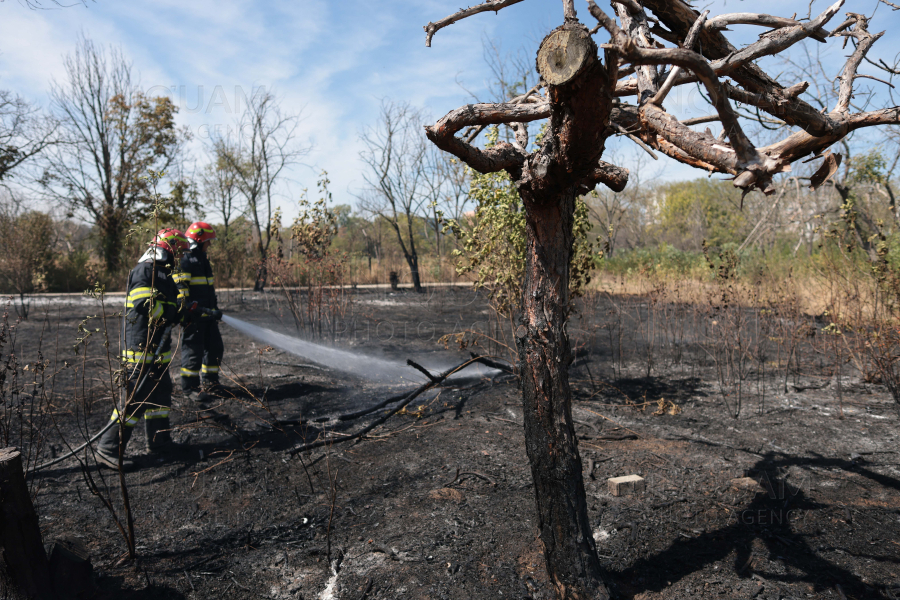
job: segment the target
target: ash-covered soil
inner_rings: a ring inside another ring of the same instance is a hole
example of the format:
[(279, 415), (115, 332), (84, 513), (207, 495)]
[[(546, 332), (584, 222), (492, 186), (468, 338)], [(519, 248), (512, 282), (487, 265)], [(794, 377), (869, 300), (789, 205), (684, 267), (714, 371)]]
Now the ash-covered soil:
[[(99, 598), (294, 598), (387, 599), (552, 598), (537, 537), (531, 476), (524, 447), (521, 401), (515, 380), (479, 366), (441, 388), (429, 391), (361, 440), (338, 441), (385, 412), (341, 423), (328, 418), (365, 408), (420, 384), (425, 378), (411, 369), (409, 380), (377, 384), (262, 345), (222, 325), (229, 397), (202, 411), (176, 396), (173, 423), (180, 451), (164, 459), (142, 454), (143, 435), (139, 430), (128, 449), (141, 468), (126, 475), (135, 521), (138, 561), (120, 561), (126, 546), (105, 506), (89, 492), (78, 464), (72, 459), (35, 474), (33, 484), (45, 542), (61, 536), (78, 536), (91, 551)], [(611, 342), (609, 321), (616, 310), (641, 310), (642, 299), (597, 299), (585, 305), (571, 329), (579, 352), (570, 376), (577, 397), (573, 409), (597, 548), (615, 598), (900, 598), (900, 458), (897, 443), (897, 407), (883, 388), (844, 376), (841, 388), (843, 419), (834, 386), (785, 386), (777, 367), (758, 376), (736, 420), (722, 397), (711, 363), (700, 356), (680, 356), (677, 367), (658, 355), (648, 377), (638, 337)], [(437, 289), (428, 293), (360, 291), (340, 326), (328, 334), (335, 346), (373, 357), (444, 367), (464, 361), (470, 352), (437, 344), (438, 337), (473, 327), (496, 336), (485, 301), (467, 289)], [(97, 308), (50, 303), (14, 328), (20, 361), (35, 360), (39, 346), (46, 360), (71, 363), (58, 377), (53, 399), (55, 423), (38, 461), (84, 440), (81, 430), (97, 431), (108, 420), (110, 401), (103, 390), (102, 333), (96, 333), (77, 359), (72, 351), (78, 323)], [(295, 323), (279, 295), (226, 294), (223, 308), (234, 318), (295, 335)], [(617, 497), (608, 494), (607, 478), (633, 473), (646, 478), (646, 490), (636, 495)], [(294, 456), (289, 449), (318, 437), (332, 427), (334, 444)], [(104, 488), (118, 507), (117, 479), (103, 470)], [(503, 349), (494, 344), (473, 351), (503, 356)], [(634, 351), (622, 356), (623, 343)]]

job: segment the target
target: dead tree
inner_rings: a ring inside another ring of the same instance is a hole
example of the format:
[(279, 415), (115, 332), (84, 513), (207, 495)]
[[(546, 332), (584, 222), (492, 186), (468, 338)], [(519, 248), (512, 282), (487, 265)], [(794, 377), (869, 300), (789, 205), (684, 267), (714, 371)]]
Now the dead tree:
[[(606, 139), (623, 131), (647, 147), (706, 171), (731, 175), (736, 188), (774, 192), (773, 178), (799, 159), (818, 155), (857, 128), (899, 123), (900, 107), (852, 113), (850, 102), (859, 65), (880, 34), (869, 34), (867, 17), (853, 13), (832, 31), (824, 29), (844, 3), (840, 0), (816, 17), (805, 21), (744, 12), (707, 18), (682, 0), (614, 0), (617, 21), (589, 0), (587, 10), (599, 25), (591, 31), (578, 20), (573, 0), (563, 0), (563, 23), (544, 39), (536, 56), (546, 93), (519, 103), (471, 104), (450, 112), (425, 132), (431, 141), (481, 173), (507, 171), (516, 185), (527, 214), (527, 254), (523, 313), (516, 335), (525, 418), (526, 447), (534, 479), (539, 528), (549, 574), (560, 598), (608, 598), (588, 520), (581, 465), (572, 420), (568, 366), (572, 359), (565, 323), (569, 302), (568, 284), (575, 199), (601, 183), (618, 192), (627, 184), (628, 170), (601, 161)], [(756, 64), (757, 59), (778, 53), (808, 37), (823, 43), (830, 38), (853, 40), (853, 50), (842, 72), (838, 100), (831, 112), (820, 112), (800, 98), (808, 83), (785, 88)], [(699, 82), (706, 90), (715, 117), (701, 121), (721, 121), (725, 137), (718, 139), (708, 131), (696, 131), (665, 110), (665, 100), (672, 87)], [(730, 101), (737, 101), (771, 115), (791, 126), (788, 135), (774, 144), (757, 148), (744, 132)], [(461, 129), (503, 123), (516, 131), (516, 141), (479, 149)], [(485, 11), (497, 11), (523, 0), (490, 0), (425, 26), (427, 46), (438, 30), (462, 19)], [(721, 32), (734, 23), (770, 28), (755, 42), (741, 49), (732, 46)], [(518, 124), (549, 118), (547, 134), (538, 150), (528, 153), (527, 129)], [(825, 178), (831, 167), (825, 159), (820, 176)], [(602, 31), (599, 45), (591, 36)]]
[(435, 179), (436, 174), (427, 168), (427, 141), (422, 138), (420, 128), (423, 118), (421, 112), (406, 104), (399, 104), (384, 100), (382, 104), (378, 124), (359, 135), (364, 148), (359, 154), (366, 167), (362, 174), (367, 187), (359, 197), (361, 210), (387, 223), (394, 232), (402, 253), (409, 267), (414, 290), (418, 293), (423, 291), (421, 280), (415, 230), (418, 220), (423, 218), (422, 210), (428, 198), (422, 190), (429, 187), (429, 178)]

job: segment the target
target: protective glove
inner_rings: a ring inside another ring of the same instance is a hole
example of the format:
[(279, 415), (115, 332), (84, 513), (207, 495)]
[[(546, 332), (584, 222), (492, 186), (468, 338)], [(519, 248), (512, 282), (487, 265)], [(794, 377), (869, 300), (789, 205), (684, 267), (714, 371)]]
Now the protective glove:
[(222, 318), (223, 314), (221, 310), (215, 309), (204, 309), (204, 315), (219, 322)]

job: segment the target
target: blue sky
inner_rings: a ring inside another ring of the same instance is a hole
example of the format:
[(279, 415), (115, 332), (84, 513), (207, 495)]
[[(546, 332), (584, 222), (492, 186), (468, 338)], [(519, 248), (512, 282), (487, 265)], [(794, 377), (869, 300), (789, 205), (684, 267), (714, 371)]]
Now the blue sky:
[[(507, 52), (522, 50), (532, 57), (541, 38), (561, 21), (561, 0), (528, 0), (498, 12), (477, 15), (437, 32), (431, 48), (425, 48), (423, 24), (455, 12), (462, 4), (455, 0), (384, 0), (380, 1), (272, 0), (264, 3), (245, 0), (101, 0), (58, 10), (30, 10), (18, 0), (0, 0), (0, 89), (10, 89), (46, 107), (50, 79), (63, 80), (63, 55), (73, 51), (80, 32), (100, 43), (118, 45), (133, 62), (143, 89), (170, 95), (181, 108), (178, 122), (189, 127), (199, 141), (211, 127), (228, 127), (236, 117), (235, 97), (261, 86), (276, 93), (286, 110), (303, 114), (299, 137), (313, 146), (305, 165), (290, 173), (292, 195), (303, 187), (314, 187), (319, 169), (329, 170), (335, 201), (353, 203), (353, 192), (361, 186), (358, 133), (375, 122), (381, 98), (412, 102), (437, 118), (471, 99), (466, 89), (482, 95), (490, 73), (482, 55), (482, 39), (492, 38)], [(809, 1), (761, 1), (719, 0), (707, 4), (713, 15), (741, 11), (763, 11), (784, 16), (807, 14)], [(699, 173), (662, 159), (653, 165), (653, 173), (664, 178), (694, 177)], [(900, 13), (892, 13), (882, 5), (870, 30), (900, 31)], [(900, 46), (890, 33), (876, 44), (874, 54), (891, 63)], [(835, 25), (847, 10), (872, 14), (876, 0), (849, 0), (831, 23)], [(736, 27), (734, 35), (742, 44), (754, 41), (761, 28)], [(830, 42), (833, 75), (838, 75), (841, 54), (838, 42)], [(617, 142), (611, 149), (626, 162), (632, 149)], [(190, 148), (198, 164), (203, 162), (202, 146), (197, 140)], [(583, 22), (590, 22), (584, 0), (575, 0)], [(821, 12), (831, 2), (816, 0), (812, 11)], [(706, 108), (695, 106), (692, 115), (707, 114)], [(692, 102), (685, 96), (685, 111)]]

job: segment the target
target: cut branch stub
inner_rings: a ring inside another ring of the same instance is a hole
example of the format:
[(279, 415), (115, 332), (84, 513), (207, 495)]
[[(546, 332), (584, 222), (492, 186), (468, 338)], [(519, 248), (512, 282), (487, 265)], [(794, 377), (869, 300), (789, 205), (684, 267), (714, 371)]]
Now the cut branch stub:
[(537, 69), (546, 82), (552, 85), (561, 85), (570, 81), (596, 58), (596, 51), (587, 30), (578, 27), (555, 30), (544, 39), (537, 54)]

